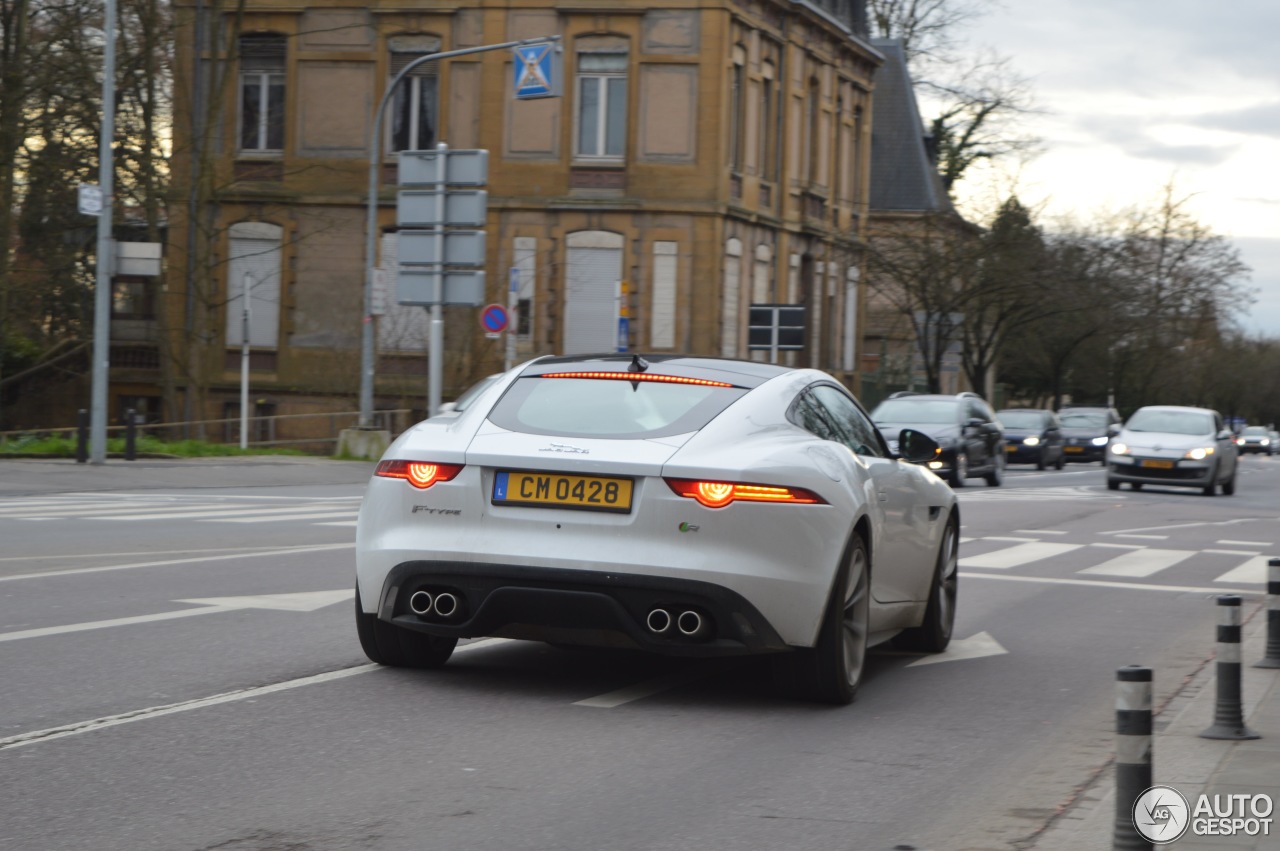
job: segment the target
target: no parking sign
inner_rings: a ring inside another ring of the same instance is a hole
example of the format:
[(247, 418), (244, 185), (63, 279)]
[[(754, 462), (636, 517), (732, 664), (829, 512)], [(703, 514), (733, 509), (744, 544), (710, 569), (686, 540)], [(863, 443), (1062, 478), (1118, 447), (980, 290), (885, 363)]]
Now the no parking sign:
[(485, 306), (482, 310), (480, 316), (480, 323), (485, 332), (486, 338), (497, 339), (503, 331), (507, 329), (509, 322), (509, 315), (507, 309), (501, 305), (495, 303)]

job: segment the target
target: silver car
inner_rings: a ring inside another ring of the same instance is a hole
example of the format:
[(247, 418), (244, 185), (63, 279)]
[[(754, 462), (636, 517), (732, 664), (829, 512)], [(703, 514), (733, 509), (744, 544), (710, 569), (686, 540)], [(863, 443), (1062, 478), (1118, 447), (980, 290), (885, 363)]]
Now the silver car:
[(1107, 461), (1107, 487), (1114, 491), (1124, 482), (1137, 491), (1147, 484), (1154, 485), (1202, 488), (1204, 495), (1214, 495), (1219, 485), (1225, 495), (1235, 494), (1238, 454), (1234, 435), (1218, 412), (1206, 408), (1177, 406), (1148, 406), (1135, 412), (1109, 447)]
[(750, 362), (686, 357), (616, 356), (541, 358), (502, 375), (462, 413), (418, 423), (389, 447), (369, 484), (357, 526), (357, 633), (370, 660), (392, 666), (435, 667), (446, 663), (459, 638), (486, 636), (634, 648), (677, 657), (773, 653), (783, 678), (810, 696), (837, 703), (849, 702), (861, 678), (867, 647), (896, 637), (900, 646), (935, 653), (947, 647), (955, 617), (959, 513), (952, 489), (922, 465), (941, 451), (930, 437), (908, 429), (896, 434), (902, 450), (892, 453), (856, 399), (825, 373)]

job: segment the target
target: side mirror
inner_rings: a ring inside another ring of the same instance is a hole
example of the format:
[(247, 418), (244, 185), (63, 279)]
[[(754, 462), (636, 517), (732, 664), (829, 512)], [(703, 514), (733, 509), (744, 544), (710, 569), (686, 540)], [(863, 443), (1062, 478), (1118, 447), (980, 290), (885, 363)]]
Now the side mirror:
[(1107, 432), (1108, 436), (1113, 437), (1117, 436), (1121, 430), (1121, 426), (1117, 424), (1112, 424), (1107, 427)]
[(968, 430), (971, 429), (981, 429), (986, 423), (980, 418), (973, 417), (966, 420), (964, 424), (964, 429)]
[(898, 438), (899, 455), (902, 459), (915, 464), (924, 464), (937, 458), (940, 453), (940, 448), (937, 442), (926, 434), (912, 429), (902, 429)]

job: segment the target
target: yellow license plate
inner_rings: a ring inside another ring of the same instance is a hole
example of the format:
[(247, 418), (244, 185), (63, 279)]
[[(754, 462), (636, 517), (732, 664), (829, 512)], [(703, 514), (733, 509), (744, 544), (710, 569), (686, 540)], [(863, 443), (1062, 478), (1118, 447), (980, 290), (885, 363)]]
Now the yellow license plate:
[(1175, 464), (1173, 461), (1159, 460), (1141, 460), (1141, 466), (1145, 468), (1170, 469), (1174, 468)]
[(1014, 445), (1006, 445), (1006, 452), (1012, 453), (1017, 451), (1018, 447)]
[(500, 471), (496, 474), (492, 500), (493, 504), (567, 508), (619, 512), (630, 512), (634, 483), (629, 479), (546, 473)]
[(1064, 451), (1068, 453), (1081, 453), (1084, 451), (1083, 447), (1073, 446), (1064, 447)]

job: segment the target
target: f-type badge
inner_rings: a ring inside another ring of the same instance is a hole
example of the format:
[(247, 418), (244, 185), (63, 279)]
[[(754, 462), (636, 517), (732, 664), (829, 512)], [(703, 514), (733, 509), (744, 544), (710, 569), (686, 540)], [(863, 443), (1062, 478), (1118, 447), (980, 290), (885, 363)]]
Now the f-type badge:
[(575, 454), (589, 454), (589, 450), (565, 444), (553, 443), (548, 447), (538, 450), (541, 452), (555, 452)]

